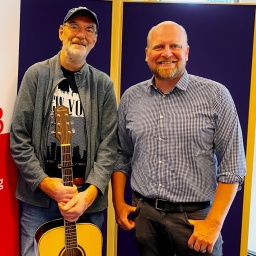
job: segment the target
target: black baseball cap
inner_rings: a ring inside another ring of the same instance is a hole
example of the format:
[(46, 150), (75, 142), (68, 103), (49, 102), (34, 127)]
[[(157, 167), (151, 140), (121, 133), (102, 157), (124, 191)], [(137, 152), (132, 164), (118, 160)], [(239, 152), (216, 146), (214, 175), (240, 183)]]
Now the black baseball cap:
[(74, 14), (83, 13), (87, 16), (91, 17), (94, 22), (95, 22), (97, 29), (98, 31), (99, 25), (99, 24), (97, 16), (95, 13), (86, 7), (78, 6), (80, 7), (73, 8), (69, 10), (65, 17), (63, 21), (63, 24), (69, 20)]

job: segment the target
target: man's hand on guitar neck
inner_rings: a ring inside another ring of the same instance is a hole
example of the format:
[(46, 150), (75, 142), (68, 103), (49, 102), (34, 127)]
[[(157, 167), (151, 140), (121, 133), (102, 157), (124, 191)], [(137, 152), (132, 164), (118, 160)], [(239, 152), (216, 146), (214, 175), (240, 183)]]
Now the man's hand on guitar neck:
[(65, 219), (66, 220), (70, 222), (74, 222), (78, 220), (78, 219), (88, 208), (94, 201), (96, 198), (98, 194), (98, 189), (95, 185), (90, 185), (86, 190), (77, 194), (70, 200), (65, 204), (64, 203), (60, 203), (58, 204), (60, 211), (62, 215)]
[(76, 186), (74, 184), (73, 187), (68, 186), (64, 186), (62, 182), (62, 179), (58, 178), (46, 177), (46, 178), (42, 180), (42, 181), (39, 185), (39, 187), (42, 191), (48, 195), (54, 200), (59, 203), (66, 203), (76, 195), (78, 194), (78, 191)]

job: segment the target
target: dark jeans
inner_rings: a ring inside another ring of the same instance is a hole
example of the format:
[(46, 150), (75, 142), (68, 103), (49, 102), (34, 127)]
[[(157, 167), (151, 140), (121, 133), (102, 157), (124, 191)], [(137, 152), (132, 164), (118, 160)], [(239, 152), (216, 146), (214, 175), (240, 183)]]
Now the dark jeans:
[(222, 256), (222, 246), (223, 242), (220, 234), (216, 242), (212, 253), (201, 253), (193, 250), (188, 247), (188, 241), (193, 232), (193, 226), (189, 223), (188, 219), (200, 220), (205, 218), (209, 212), (210, 206), (204, 209), (192, 212), (181, 212), (177, 213), (169, 212), (162, 212), (157, 210), (151, 205), (133, 195), (132, 205), (137, 207), (134, 217), (135, 225), (135, 239), (141, 256), (197, 256), (201, 255), (208, 256)]

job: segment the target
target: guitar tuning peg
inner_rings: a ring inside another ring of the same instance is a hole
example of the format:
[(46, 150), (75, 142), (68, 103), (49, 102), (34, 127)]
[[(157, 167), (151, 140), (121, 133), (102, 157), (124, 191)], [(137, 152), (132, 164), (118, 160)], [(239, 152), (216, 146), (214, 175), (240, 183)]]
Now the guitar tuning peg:
[(51, 135), (55, 135), (57, 133), (55, 131), (51, 131)]
[(71, 119), (70, 124), (73, 125), (74, 123), (73, 119), (72, 121)]
[(75, 131), (75, 128), (72, 128), (72, 132), (74, 135)]

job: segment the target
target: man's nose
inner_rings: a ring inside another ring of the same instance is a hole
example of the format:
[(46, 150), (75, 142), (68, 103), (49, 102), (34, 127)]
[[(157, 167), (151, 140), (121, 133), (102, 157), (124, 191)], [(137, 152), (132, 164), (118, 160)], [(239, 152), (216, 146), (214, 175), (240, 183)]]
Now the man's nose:
[(171, 56), (173, 54), (171, 49), (169, 48), (171, 47), (166, 47), (163, 49), (162, 56), (166, 58), (167, 58)]

